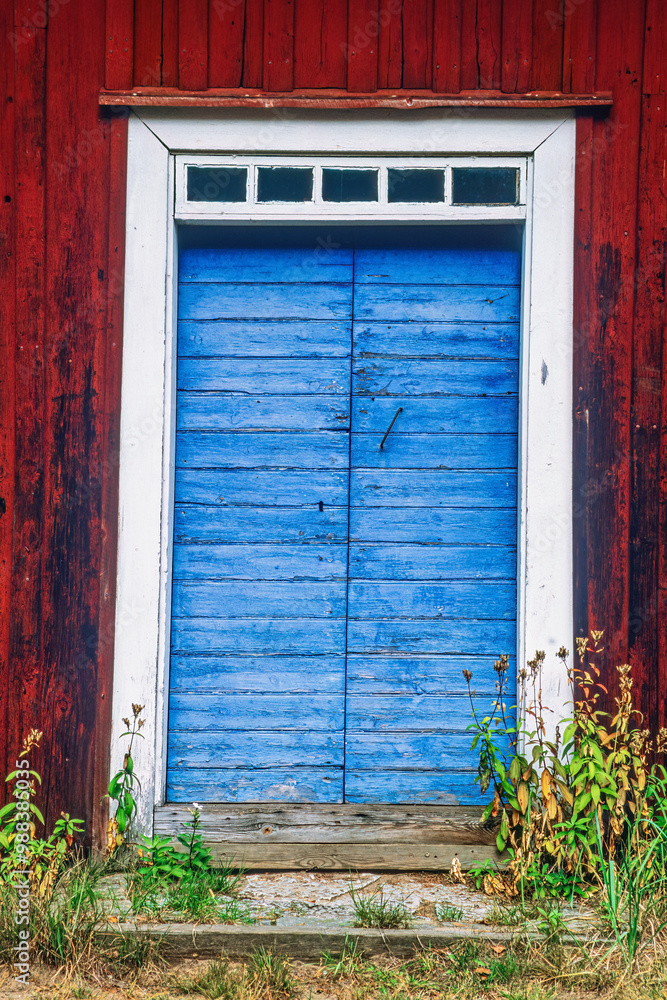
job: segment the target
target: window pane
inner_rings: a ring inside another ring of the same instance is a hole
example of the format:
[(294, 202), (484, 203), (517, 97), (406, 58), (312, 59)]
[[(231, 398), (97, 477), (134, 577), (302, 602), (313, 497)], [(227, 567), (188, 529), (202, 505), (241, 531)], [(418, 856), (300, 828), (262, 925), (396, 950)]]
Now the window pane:
[(322, 199), (327, 202), (373, 202), (378, 200), (378, 170), (350, 169), (324, 168), (322, 174)]
[(519, 168), (497, 168), (452, 168), (453, 187), (452, 204), (517, 204), (519, 194)]
[(258, 187), (257, 202), (304, 202), (312, 200), (313, 184), (313, 168), (276, 167), (258, 167)]
[(418, 168), (398, 169), (388, 168), (388, 202), (393, 203), (425, 203), (444, 202), (444, 169), (428, 169)]
[(247, 167), (200, 167), (190, 166), (187, 170), (187, 200), (198, 202), (245, 202), (247, 189)]

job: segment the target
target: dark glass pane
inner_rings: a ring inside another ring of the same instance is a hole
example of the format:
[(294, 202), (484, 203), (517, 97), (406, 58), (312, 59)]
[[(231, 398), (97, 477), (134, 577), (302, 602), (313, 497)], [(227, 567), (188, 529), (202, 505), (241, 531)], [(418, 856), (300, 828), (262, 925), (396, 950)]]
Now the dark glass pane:
[(444, 201), (444, 169), (416, 168), (400, 169), (388, 168), (388, 202), (393, 203), (435, 203)]
[(322, 177), (322, 199), (327, 202), (373, 202), (378, 200), (378, 170), (351, 169), (323, 168)]
[(187, 200), (198, 202), (245, 202), (247, 187), (247, 167), (200, 167), (190, 166), (187, 170)]
[(312, 200), (313, 182), (313, 168), (278, 167), (258, 167), (258, 185), (257, 202), (304, 202)]
[(514, 204), (518, 203), (519, 185), (519, 168), (494, 167), (490, 168), (452, 168), (453, 187), (452, 204)]

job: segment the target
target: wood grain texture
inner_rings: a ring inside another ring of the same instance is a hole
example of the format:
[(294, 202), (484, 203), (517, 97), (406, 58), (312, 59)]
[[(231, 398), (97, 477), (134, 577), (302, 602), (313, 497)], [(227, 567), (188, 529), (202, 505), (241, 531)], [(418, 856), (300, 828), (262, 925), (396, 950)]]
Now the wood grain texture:
[(134, 0), (117, 0), (106, 4), (106, 62), (104, 86), (109, 90), (131, 88), (133, 81), (134, 17)]
[[(605, 5), (605, 17), (599, 21), (596, 84), (610, 83), (617, 97), (611, 119), (594, 122), (593, 143), (595, 173), (592, 206), (594, 255), (592, 263), (596, 306), (595, 322), (588, 339), (589, 474), (596, 480), (595, 492), (588, 500), (588, 591), (589, 625), (605, 629), (605, 644), (610, 663), (626, 662), (628, 650), (629, 580), (628, 567), (631, 454), (630, 417), (632, 374), (632, 334), (635, 291), (635, 264), (639, 151), (639, 133), (623, 127), (627, 121), (638, 119), (641, 102), (641, 64), (643, 45), (644, 3), (629, 8), (618, 0)], [(610, 28), (616, 19), (624, 20), (623, 39)], [(618, 197), (618, 184), (621, 176), (626, 197)], [(622, 76), (630, 77), (627, 86), (620, 86)], [(599, 562), (601, 552), (607, 553), (603, 562)]]
[(178, 85), (181, 89), (204, 90), (208, 87), (208, 0), (179, 0), (178, 9)]
[[(88, 820), (86, 837), (89, 841), (96, 804), (93, 800), (97, 753), (103, 764), (108, 748), (108, 735), (98, 718), (100, 623), (101, 500), (104, 420), (101, 411), (104, 393), (107, 322), (109, 232), (107, 223), (109, 207), (109, 126), (98, 117), (97, 94), (104, 69), (105, 8), (102, 0), (72, 0), (66, 10), (49, 22), (46, 67), (46, 151), (50, 179), (57, 174), (56, 163), (68, 168), (49, 189), (45, 206), (46, 232), (58, 233), (58, 242), (46, 242), (45, 342), (48, 346), (42, 443), (44, 458), (44, 507), (41, 520), (43, 554), (41, 679), (38, 705), (52, 752), (44, 754), (41, 800), (49, 826), (63, 809)], [(62, 260), (67, 258), (69, 281), (63, 281)], [(85, 135), (89, 145), (79, 144)]]
[(534, 34), (533, 17), (533, 0), (502, 0), (502, 58), (501, 81), (502, 91), (510, 93), (528, 91), (531, 75), (533, 38)]
[(502, 5), (498, 0), (466, 0), (462, 5), (461, 53), (461, 90), (500, 90), (502, 62), (501, 39)]
[(268, 91), (287, 92), (292, 91), (294, 84), (294, 0), (264, 0), (264, 89)]
[(402, 85), (403, 66), (402, 62), (403, 46), (403, 25), (402, 20), (403, 0), (379, 0), (378, 15), (379, 22), (378, 45), (378, 72), (377, 85), (378, 89), (400, 89)]
[(209, 3), (208, 18), (208, 64), (207, 83), (208, 87), (232, 88), (241, 86), (243, 73), (245, 19), (245, 0), (213, 0)]
[(457, 94), (461, 88), (461, 40), (462, 16), (462, 0), (434, 0), (433, 62), (432, 79), (432, 89), (437, 92)]
[(294, 33), (294, 85), (297, 89), (303, 87), (311, 88), (326, 87), (344, 88), (346, 84), (347, 0), (295, 0)]
[(263, 84), (264, 68), (264, 0), (245, 0), (245, 18), (243, 48), (242, 86), (250, 88), (261, 88)]
[(44, 565), (47, 560), (43, 535), (45, 517), (45, 461), (43, 453), (44, 416), (47, 404), (46, 369), (51, 358), (45, 348), (45, 270), (46, 248), (45, 179), (47, 175), (46, 144), (46, 31), (27, 28), (15, 58), (15, 93), (18, 106), (27, 108), (15, 120), (17, 186), (15, 192), (16, 231), (15, 356), (16, 398), (15, 411), (15, 464), (14, 546), (11, 619), (12, 661), (8, 676), (10, 697), (9, 732), (12, 749), (18, 752), (23, 736), (33, 727), (45, 732), (45, 741), (54, 740), (50, 722), (42, 718), (41, 704), (47, 679), (42, 674), (44, 613), (42, 594)]
[[(16, 338), (16, 266), (14, 250), (16, 243), (16, 216), (14, 203), (16, 198), (15, 141), (15, 61), (13, 56), (0, 61), (0, 92), (6, 97), (0, 104), (0, 229), (4, 245), (0, 254), (0, 367), (4, 374), (0, 381), (0, 524), (0, 731), (7, 734), (0, 742), (0, 766), (5, 774), (12, 769), (8, 766), (14, 745), (10, 739), (10, 695), (11, 644), (12, 562), (14, 538), (15, 468)], [(13, 8), (8, 3), (0, 9), (0, 33), (7, 40), (14, 28)], [(0, 790), (0, 802), (4, 803), (7, 787)]]
[(433, 77), (432, 66), (433, 31), (433, 0), (410, 0), (403, 4), (402, 32), (403, 46), (403, 67), (402, 86), (406, 89), (431, 89)]
[[(559, 91), (564, 89), (563, 76), (564, 20), (560, 15), (551, 0), (533, 0), (533, 15), (532, 61), (530, 69), (529, 90), (550, 90)], [(572, 5), (567, 9), (572, 13)]]
[(379, 19), (379, 0), (348, 0), (348, 23), (346, 57), (347, 63), (347, 88), (349, 92), (363, 93), (376, 91), (378, 86), (378, 51)]
[(163, 77), (163, 7), (162, 0), (134, 0), (133, 67), (134, 86), (166, 86), (167, 84)]

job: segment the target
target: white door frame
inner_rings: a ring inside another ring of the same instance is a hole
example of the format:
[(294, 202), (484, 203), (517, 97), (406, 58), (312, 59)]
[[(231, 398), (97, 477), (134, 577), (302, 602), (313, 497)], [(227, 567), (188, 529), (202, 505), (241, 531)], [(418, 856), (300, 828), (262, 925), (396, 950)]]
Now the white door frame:
[[(124, 328), (119, 485), (119, 526), (111, 762), (111, 774), (121, 765), (126, 742), (118, 739), (132, 703), (143, 704), (145, 723), (135, 754), (135, 772), (143, 783), (133, 834), (152, 834), (154, 806), (164, 804), (166, 756), (175, 420), (176, 264), (175, 176), (178, 155), (239, 154), (389, 156), (526, 157), (525, 209), (449, 210), (446, 219), (512, 221), (525, 214), (520, 381), (517, 670), (537, 647), (546, 651), (542, 701), (554, 710), (554, 720), (566, 713), (570, 695), (565, 668), (554, 652), (573, 635), (572, 580), (572, 373), (575, 125), (574, 111), (464, 111), (455, 110), (350, 112), (192, 112), (143, 108), (129, 118)], [(401, 221), (444, 221), (433, 206), (416, 206), (414, 217), (400, 213)]]

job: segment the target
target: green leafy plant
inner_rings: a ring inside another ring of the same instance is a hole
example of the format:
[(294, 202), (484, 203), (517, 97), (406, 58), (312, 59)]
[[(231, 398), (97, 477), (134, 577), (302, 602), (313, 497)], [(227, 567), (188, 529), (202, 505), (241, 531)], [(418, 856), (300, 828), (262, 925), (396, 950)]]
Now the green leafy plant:
[[(500, 822), (496, 841), (499, 851), (507, 850), (510, 859), (507, 873), (476, 872), (486, 891), (500, 891), (510, 895), (527, 890), (539, 896), (585, 895), (601, 884), (601, 862), (596, 846), (599, 828), (603, 857), (616, 858), (635, 816), (665, 825), (665, 766), (657, 759), (667, 747), (667, 731), (661, 731), (655, 739), (637, 724), (638, 713), (633, 709), (631, 669), (627, 664), (618, 667), (619, 688), (614, 715), (600, 710), (600, 698), (608, 693), (601, 681), (597, 659), (602, 652), (602, 632), (592, 632), (590, 637), (576, 640), (580, 666), (567, 672), (575, 694), (571, 718), (560, 720), (554, 739), (547, 739), (541, 680), (545, 654), (539, 650), (518, 677), (527, 693), (523, 719), (515, 705), (509, 705), (509, 658), (503, 655), (495, 664), (498, 693), (489, 715), (481, 719), (476, 713), (471, 688), (472, 673), (463, 670), (471, 694), (473, 746), (479, 753), (478, 781), (482, 792), (493, 789), (493, 799), (484, 810), (483, 819), (496, 818)], [(568, 651), (562, 647), (557, 655), (567, 667)]]
[(123, 718), (126, 730), (119, 738), (131, 737), (128, 748), (124, 756), (122, 768), (111, 778), (107, 794), (103, 797), (115, 802), (114, 814), (110, 817), (107, 832), (107, 854), (111, 857), (126, 838), (137, 809), (135, 794), (135, 787), (141, 788), (140, 782), (134, 773), (134, 762), (132, 753), (135, 737), (144, 738), (140, 731), (146, 721), (139, 717), (145, 706), (132, 703), (132, 719)]
[(84, 832), (84, 824), (82, 820), (70, 817), (69, 813), (61, 813), (48, 836), (40, 837), (36, 835), (37, 823), (44, 825), (44, 818), (34, 801), (41, 778), (39, 772), (29, 767), (28, 756), (40, 743), (43, 733), (32, 729), (23, 743), (16, 769), (6, 776), (6, 783), (14, 783), (10, 800), (0, 811), (0, 879), (10, 880), (14, 871), (28, 870), (31, 884), (42, 897), (50, 894), (60, 873), (73, 852), (76, 837)]

